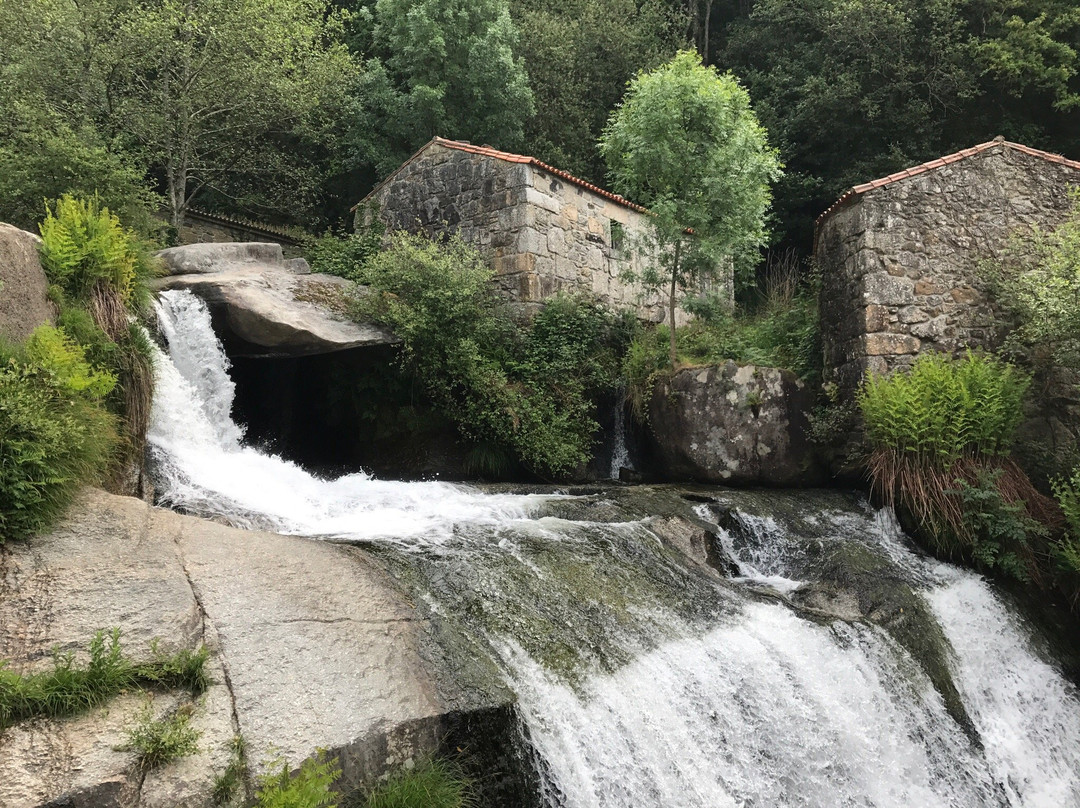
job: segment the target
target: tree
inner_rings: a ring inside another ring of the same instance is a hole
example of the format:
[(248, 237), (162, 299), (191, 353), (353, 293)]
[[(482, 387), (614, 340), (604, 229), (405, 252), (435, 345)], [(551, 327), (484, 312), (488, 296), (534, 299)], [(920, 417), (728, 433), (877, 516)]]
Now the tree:
[[(235, 198), (239, 179), (247, 184), (272, 179), (290, 168), (301, 191), (304, 165), (298, 161), (282, 161), (286, 153), (274, 140), (296, 131), (327, 97), (340, 91), (353, 67), (344, 45), (335, 43), (337, 17), (327, 15), (325, 0), (278, 0), (272, 4), (256, 0), (161, 0), (131, 7), (117, 18), (107, 82), (109, 105), (106, 115), (117, 136), (163, 177), (172, 223), (178, 227), (194, 198), (207, 189)], [(279, 201), (284, 208), (297, 200)]]
[(364, 0), (357, 5), (350, 40), (352, 49), (364, 60), (364, 74), (354, 88), (353, 152), (357, 161), (374, 163), (378, 176), (383, 176), (434, 135), (485, 143), (508, 149), (522, 145), (524, 121), (533, 114), (534, 104), (523, 62), (515, 52), (519, 35), (511, 19), (507, 0)]
[(697, 52), (681, 51), (667, 64), (650, 73), (640, 73), (630, 84), (623, 104), (613, 112), (600, 143), (615, 190), (651, 208), (656, 259), (640, 279), (656, 290), (667, 288), (671, 363), (676, 364), (675, 310), (678, 291), (715, 274), (721, 261), (743, 258), (766, 242), (765, 216), (771, 199), (770, 184), (781, 175), (781, 165), (751, 107), (749, 95), (730, 74), (722, 76), (715, 68), (703, 66)]
[(620, 101), (630, 79), (640, 70), (651, 70), (672, 57), (681, 43), (676, 16), (658, 0), (512, 0), (511, 12), (521, 33), (521, 51), (538, 110), (525, 124), (525, 138), (529, 154), (602, 185), (605, 172), (603, 161), (595, 147), (610, 111)]

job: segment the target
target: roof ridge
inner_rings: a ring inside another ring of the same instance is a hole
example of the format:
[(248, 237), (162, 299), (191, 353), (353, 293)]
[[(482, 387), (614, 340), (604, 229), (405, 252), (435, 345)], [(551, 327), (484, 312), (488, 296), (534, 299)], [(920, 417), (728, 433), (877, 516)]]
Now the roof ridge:
[(818, 224), (856, 197), (871, 190), (875, 190), (901, 180), (916, 176), (974, 156), (995, 147), (1002, 146), (1016, 150), (1028, 155), (1080, 170), (1080, 162), (1067, 159), (1061, 155), (1045, 151), (1007, 140), (1000, 136), (993, 140), (907, 168), (884, 177), (854, 186), (846, 191), (816, 219)]

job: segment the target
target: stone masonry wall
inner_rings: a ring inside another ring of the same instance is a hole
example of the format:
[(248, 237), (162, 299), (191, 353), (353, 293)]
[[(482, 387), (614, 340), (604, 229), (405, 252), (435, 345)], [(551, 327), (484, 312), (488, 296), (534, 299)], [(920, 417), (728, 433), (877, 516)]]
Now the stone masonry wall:
[(815, 253), (824, 278), (821, 298), (826, 380), (836, 382), (845, 395), (853, 394), (867, 371), (883, 372), (909, 366), (919, 354), (928, 350), (957, 351), (969, 347), (994, 348), (998, 339), (993, 308), (978, 268), (982, 262), (1000, 252), (1015, 229), (1036, 224), (1049, 228), (1062, 221), (1070, 206), (1069, 188), (1080, 183), (1080, 171), (1013, 149), (1003, 142), (979, 154), (867, 191), (820, 223)]
[[(560, 290), (589, 292), (611, 308), (634, 308), (643, 319), (663, 323), (667, 318), (662, 296), (645, 294), (640, 286), (621, 280), (620, 272), (642, 260), (631, 246), (647, 226), (646, 215), (611, 201), (530, 164), (512, 162), (434, 144), (415, 157), (373, 195), (374, 209), (357, 209), (357, 227), (363, 226), (374, 210), (388, 228), (435, 234), (457, 232), (491, 259), (500, 289), (515, 301), (535, 305)], [(682, 325), (689, 317), (678, 309), (676, 320)]]

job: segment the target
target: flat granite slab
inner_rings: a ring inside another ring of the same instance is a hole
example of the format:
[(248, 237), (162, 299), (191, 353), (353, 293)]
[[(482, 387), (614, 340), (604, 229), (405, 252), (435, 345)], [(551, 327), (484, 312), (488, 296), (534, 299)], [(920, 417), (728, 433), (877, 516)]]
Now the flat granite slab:
[[(52, 649), (70, 650), (82, 661), (94, 632), (119, 625), (124, 653), (137, 661), (148, 660), (153, 639), (165, 649), (209, 647), (212, 686), (193, 702), (193, 724), (202, 731), (200, 753), (144, 774), (136, 769), (134, 754), (116, 749), (147, 696), (130, 692), (89, 713), (66, 719), (31, 719), (0, 732), (0, 804), (3, 808), (140, 806), (147, 808), (212, 806), (212, 779), (227, 767), (232, 740), (238, 732), (246, 743), (250, 778), (278, 758), (294, 767), (320, 749), (338, 754), (347, 776), (370, 776), (437, 748), (444, 709), (418, 646), (424, 626), (412, 606), (360, 549), (310, 540), (242, 530), (148, 506), (141, 501), (87, 489), (65, 523), (49, 534), (0, 548), (0, 657), (21, 674), (50, 667)], [(173, 709), (189, 694), (159, 691), (152, 694), (155, 713)]]

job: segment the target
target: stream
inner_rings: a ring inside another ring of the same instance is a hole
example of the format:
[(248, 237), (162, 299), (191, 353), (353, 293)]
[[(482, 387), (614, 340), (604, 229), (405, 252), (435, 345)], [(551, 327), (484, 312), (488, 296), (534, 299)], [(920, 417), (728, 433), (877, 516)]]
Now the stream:
[(384, 481), (359, 473), (326, 480), (243, 440), (243, 428), (231, 419), (234, 383), (205, 305), (190, 293), (171, 290), (158, 300), (159, 326), (169, 351), (156, 357), (157, 384), (149, 438), (159, 504), (244, 527), (356, 544), (376, 555), (426, 611), (455, 629), (462, 658), (478, 659), (477, 678), (489, 677), (514, 693), (540, 805), (550, 808), (777, 806), (896, 808), (989, 806), (1080, 807), (1080, 696), (1048, 643), (1006, 596), (979, 576), (920, 554), (890, 517), (853, 494), (835, 491), (739, 491), (705, 487), (603, 485), (578, 489)]

